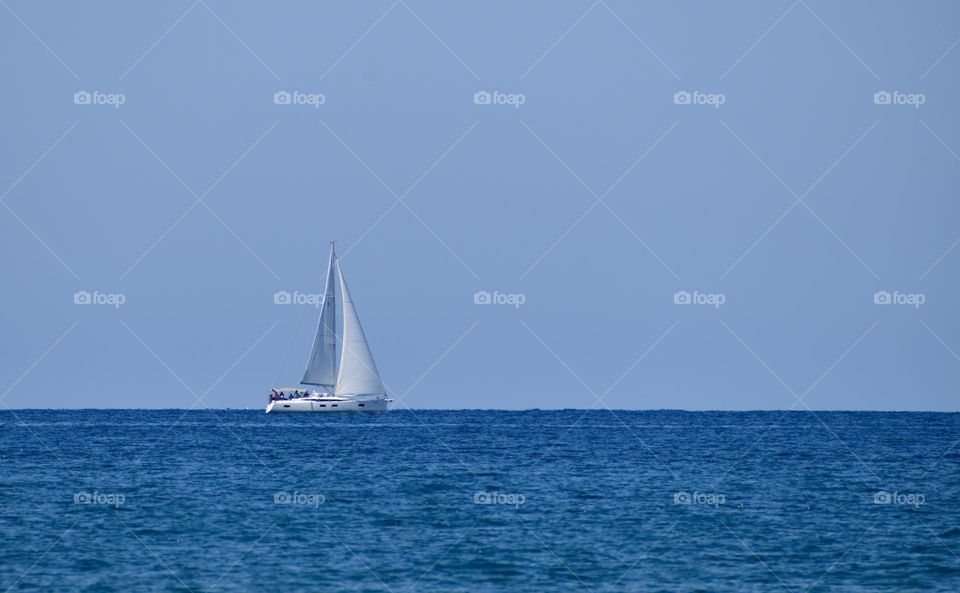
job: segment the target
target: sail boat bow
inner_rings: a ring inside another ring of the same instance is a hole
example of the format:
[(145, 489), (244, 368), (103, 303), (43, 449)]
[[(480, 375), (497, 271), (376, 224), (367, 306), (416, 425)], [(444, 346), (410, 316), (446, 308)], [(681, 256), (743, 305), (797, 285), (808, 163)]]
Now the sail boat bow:
[[(301, 384), (320, 388), (315, 390), (296, 388), (273, 389), (270, 394), (266, 412), (387, 411), (391, 399), (387, 396), (346, 282), (332, 241), (324, 290), (316, 334)], [(337, 325), (335, 280), (339, 280), (342, 323), (340, 356), (337, 364)]]

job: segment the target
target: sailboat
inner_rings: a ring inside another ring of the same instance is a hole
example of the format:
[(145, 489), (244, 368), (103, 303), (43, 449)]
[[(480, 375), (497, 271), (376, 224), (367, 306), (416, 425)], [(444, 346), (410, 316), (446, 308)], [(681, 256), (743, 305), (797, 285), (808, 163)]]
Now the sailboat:
[[(275, 388), (270, 392), (266, 413), (303, 412), (334, 412), (347, 411), (386, 412), (392, 400), (387, 395), (378, 372), (355, 307), (351, 298), (333, 242), (331, 242), (328, 268), (316, 335), (301, 384), (314, 387)], [(335, 278), (339, 281), (341, 298), (342, 328), (339, 366), (336, 358), (337, 332)]]

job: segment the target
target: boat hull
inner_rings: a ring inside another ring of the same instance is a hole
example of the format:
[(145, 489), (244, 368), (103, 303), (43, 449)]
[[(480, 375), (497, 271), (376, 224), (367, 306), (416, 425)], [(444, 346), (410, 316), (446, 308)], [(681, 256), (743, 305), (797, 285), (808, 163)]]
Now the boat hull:
[(268, 402), (265, 413), (337, 412), (387, 412), (390, 400), (383, 398), (359, 399), (345, 398), (334, 400), (318, 400), (314, 398), (302, 398), (298, 399), (278, 400)]

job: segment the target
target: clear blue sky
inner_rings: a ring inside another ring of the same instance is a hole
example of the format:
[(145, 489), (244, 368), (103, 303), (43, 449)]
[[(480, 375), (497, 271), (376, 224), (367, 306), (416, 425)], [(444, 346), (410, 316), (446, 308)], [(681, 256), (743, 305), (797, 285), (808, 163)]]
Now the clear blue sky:
[[(6, 0), (0, 8), (0, 138), (1, 402), (14, 407), (260, 407), (270, 386), (299, 381), (317, 314), (310, 306), (274, 305), (275, 291), (318, 292), (329, 240), (337, 239), (352, 292), (386, 385), (411, 408), (549, 408), (574, 407), (721, 409), (960, 409), (960, 326), (958, 320), (960, 253), (960, 121), (960, 7), (956, 3), (796, 2), (396, 2), (242, 4), (220, 1), (46, 3)], [(523, 294), (523, 305), (474, 305), (474, 292)], [(324, 96), (320, 106), (273, 104), (278, 90)], [(77, 291), (123, 295), (123, 305), (75, 305)], [(677, 291), (720, 296), (721, 306), (673, 304)], [(473, 103), (478, 90), (522, 96), (522, 105)], [(884, 290), (923, 304), (875, 305), (874, 293)], [(105, 102), (122, 93), (122, 106), (74, 104), (81, 90)], [(685, 91), (696, 101), (721, 104), (675, 104), (674, 94)], [(875, 104), (880, 90), (905, 104)]]

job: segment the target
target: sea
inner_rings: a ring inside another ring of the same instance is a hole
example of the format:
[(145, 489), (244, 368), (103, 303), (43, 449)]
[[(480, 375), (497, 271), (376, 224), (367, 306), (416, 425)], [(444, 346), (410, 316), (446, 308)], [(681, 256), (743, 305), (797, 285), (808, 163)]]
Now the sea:
[(0, 420), (0, 591), (183, 592), (219, 591), (510, 592), (865, 592), (960, 591), (960, 414), (863, 412), (503, 411), (396, 410), (385, 414), (264, 414), (262, 410), (203, 410), (4, 410)]

